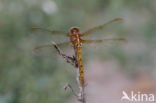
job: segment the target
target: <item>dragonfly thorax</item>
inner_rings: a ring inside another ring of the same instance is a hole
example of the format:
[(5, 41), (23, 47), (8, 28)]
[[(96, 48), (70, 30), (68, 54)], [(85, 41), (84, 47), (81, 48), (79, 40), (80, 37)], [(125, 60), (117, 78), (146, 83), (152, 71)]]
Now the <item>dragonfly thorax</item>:
[(79, 33), (79, 29), (75, 27), (71, 28), (71, 35), (72, 33), (71, 37), (71, 41), (74, 46), (78, 46), (76, 45), (81, 44), (82, 39), (81, 38), (81, 34)]

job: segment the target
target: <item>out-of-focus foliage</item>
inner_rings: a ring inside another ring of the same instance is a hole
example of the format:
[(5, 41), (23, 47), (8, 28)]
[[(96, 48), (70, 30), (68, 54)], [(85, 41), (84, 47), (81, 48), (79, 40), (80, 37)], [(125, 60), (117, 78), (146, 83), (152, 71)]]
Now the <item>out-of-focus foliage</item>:
[[(37, 56), (32, 52), (34, 46), (49, 43), (51, 40), (61, 42), (63, 40), (58, 37), (53, 38), (50, 34), (44, 32), (36, 33), (32, 32), (31, 27), (34, 26), (40, 26), (46, 28), (60, 30), (67, 32), (71, 26), (79, 26), (81, 30), (85, 30), (89, 28), (103, 23), (116, 17), (121, 17), (125, 20), (122, 24), (118, 24), (122, 27), (116, 31), (117, 36), (122, 36), (128, 39), (128, 44), (123, 43), (122, 46), (118, 45), (119, 47), (113, 47), (106, 51), (105, 48), (98, 48), (97, 53), (93, 53), (91, 49), (83, 51), (86, 52), (92, 52), (88, 54), (85, 52), (84, 57), (85, 63), (87, 63), (86, 59), (100, 58), (113, 59), (117, 60), (127, 71), (131, 73), (135, 73), (140, 70), (153, 72), (156, 65), (156, 51), (155, 47), (156, 35), (156, 24), (155, 20), (156, 16), (156, 0), (0, 0), (0, 103), (62, 103), (68, 97), (69, 93), (64, 91), (63, 87), (67, 82), (74, 83), (75, 78), (73, 75), (73, 67), (68, 64), (59, 57), (56, 52), (50, 52), (53, 53), (49, 56)], [(103, 37), (99, 35), (100, 38)]]

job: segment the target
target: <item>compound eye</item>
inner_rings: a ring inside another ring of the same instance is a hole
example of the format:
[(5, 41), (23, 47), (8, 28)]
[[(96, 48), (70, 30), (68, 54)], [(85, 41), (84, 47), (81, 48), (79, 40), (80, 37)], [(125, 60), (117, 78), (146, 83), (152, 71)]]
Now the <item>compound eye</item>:
[(71, 28), (70, 32), (73, 33), (79, 32), (79, 29), (74, 27), (72, 28)]

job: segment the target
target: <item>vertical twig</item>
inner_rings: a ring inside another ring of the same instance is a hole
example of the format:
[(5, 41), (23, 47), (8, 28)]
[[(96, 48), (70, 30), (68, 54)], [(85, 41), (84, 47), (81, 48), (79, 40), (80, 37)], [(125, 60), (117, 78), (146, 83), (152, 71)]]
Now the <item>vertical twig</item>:
[(73, 89), (71, 85), (69, 84), (65, 86), (65, 89), (66, 91), (67, 87), (71, 89), (71, 90), (74, 95), (75, 96), (78, 98), (76, 99), (82, 103), (86, 103), (85, 94), (85, 87), (83, 87), (81, 86), (80, 73), (78, 65), (77, 54), (76, 50), (74, 49), (75, 52), (73, 57), (68, 56), (62, 52), (55, 42), (52, 42), (52, 43), (54, 47), (57, 51), (59, 55), (63, 57), (66, 61), (66, 62), (71, 64), (72, 65), (76, 68), (76, 72), (77, 76), (76, 74), (76, 79), (79, 89), (79, 93), (77, 94)]
[[(77, 70), (76, 74), (77, 73), (76, 79), (78, 84), (79, 90), (80, 101), (83, 103), (86, 103), (85, 94), (85, 90), (84, 92), (85, 88), (86, 87), (82, 87), (81, 82), (80, 78), (81, 80), (80, 75), (80, 70), (78, 66), (77, 65), (76, 72)], [(78, 63), (77, 52), (75, 48), (74, 49), (74, 54), (76, 55), (74, 55), (76, 58), (77, 63)]]

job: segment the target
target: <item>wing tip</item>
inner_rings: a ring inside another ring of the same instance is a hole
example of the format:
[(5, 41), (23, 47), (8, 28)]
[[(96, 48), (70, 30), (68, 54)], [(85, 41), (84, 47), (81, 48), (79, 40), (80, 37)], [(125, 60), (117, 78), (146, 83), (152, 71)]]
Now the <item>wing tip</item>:
[(118, 38), (118, 40), (127, 40), (124, 38)]
[(115, 18), (114, 21), (124, 20), (122, 18)]
[(38, 49), (41, 48), (41, 46), (37, 46), (33, 49), (36, 50)]
[(125, 41), (127, 44), (127, 40), (124, 38), (118, 38), (118, 40)]
[(40, 27), (32, 27), (32, 29), (40, 29)]

